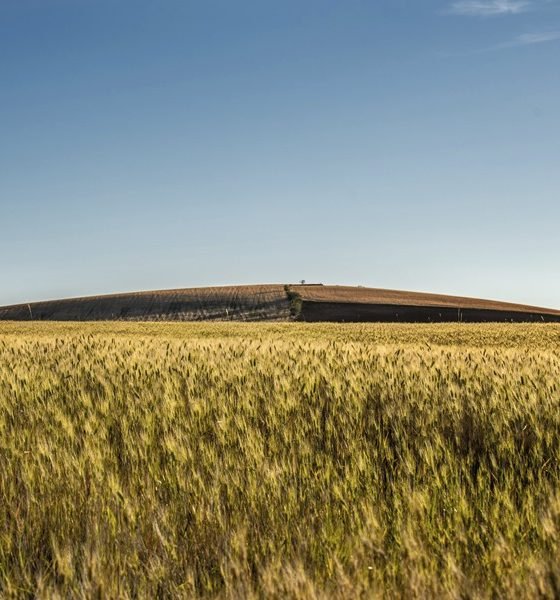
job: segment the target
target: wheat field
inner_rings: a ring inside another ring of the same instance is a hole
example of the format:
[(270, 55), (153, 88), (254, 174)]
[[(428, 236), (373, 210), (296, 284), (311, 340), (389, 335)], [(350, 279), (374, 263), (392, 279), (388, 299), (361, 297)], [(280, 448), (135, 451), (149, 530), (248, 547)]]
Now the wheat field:
[(0, 597), (5, 598), (461, 598), (560, 597), (560, 325), (381, 325), (70, 323), (28, 323), (0, 324)]

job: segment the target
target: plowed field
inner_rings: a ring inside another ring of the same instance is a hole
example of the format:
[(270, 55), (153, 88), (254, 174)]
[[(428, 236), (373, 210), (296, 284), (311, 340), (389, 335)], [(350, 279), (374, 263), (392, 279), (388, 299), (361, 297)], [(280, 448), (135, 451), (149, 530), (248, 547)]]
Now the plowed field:
[(539, 322), (560, 322), (560, 311), (503, 302), (442, 295), (358, 287), (311, 285), (272, 285), (210, 287), (129, 293), (31, 303), (0, 308), (0, 320), (106, 321), (281, 321), (296, 320), (314, 322)]

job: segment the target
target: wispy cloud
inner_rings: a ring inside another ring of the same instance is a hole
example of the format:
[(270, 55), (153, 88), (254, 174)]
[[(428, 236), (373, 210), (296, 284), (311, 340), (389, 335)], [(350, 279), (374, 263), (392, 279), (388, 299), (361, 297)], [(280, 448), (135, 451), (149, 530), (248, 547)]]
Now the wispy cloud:
[(459, 0), (452, 3), (447, 12), (452, 14), (477, 17), (485, 17), (512, 14), (517, 14), (528, 11), (531, 7), (532, 2), (528, 0)]
[(541, 32), (525, 33), (520, 35), (509, 41), (465, 52), (458, 53), (444, 54), (448, 57), (459, 57), (470, 56), (514, 48), (524, 47), (560, 41), (560, 31), (550, 31), (548, 32)]
[(526, 33), (518, 36), (513, 40), (500, 45), (496, 48), (501, 48), (541, 44), (560, 40), (560, 31), (552, 31), (548, 32)]

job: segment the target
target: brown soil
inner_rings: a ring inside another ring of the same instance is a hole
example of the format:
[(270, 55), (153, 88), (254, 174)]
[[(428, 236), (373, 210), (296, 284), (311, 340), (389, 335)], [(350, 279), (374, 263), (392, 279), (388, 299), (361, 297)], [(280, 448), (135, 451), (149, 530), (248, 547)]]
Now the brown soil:
[(557, 310), (490, 300), (485, 300), (473, 298), (424, 293), (360, 287), (311, 285), (298, 285), (289, 287), (305, 302), (351, 303), (360, 304), (393, 305), (474, 309), (523, 312), (534, 312), (550, 314), (560, 316), (560, 311)]
[(66, 321), (121, 320), (128, 321), (206, 321), (210, 320), (265, 321), (287, 320), (290, 316), (290, 305), (283, 285), (258, 285), (197, 288), (130, 293), (80, 298), (24, 304), (0, 308), (0, 320), (43, 320)]
[(310, 285), (290, 286), (291, 291), (299, 296), (301, 303), (299, 320), (313, 322), (329, 321), (340, 322), (537, 322), (560, 322), (560, 311), (556, 310), (489, 300), (424, 293), (357, 287)]
[(360, 322), (494, 322), (505, 321), (528, 322), (560, 322), (560, 311), (556, 310), (501, 302), (442, 295), (356, 287), (311, 285), (258, 285), (196, 288), (130, 293), (23, 304), (0, 308), (0, 320), (42, 320), (65, 321), (119, 320), (136, 321), (205, 321), (209, 320), (234, 321), (286, 321), (295, 319), (303, 321)]

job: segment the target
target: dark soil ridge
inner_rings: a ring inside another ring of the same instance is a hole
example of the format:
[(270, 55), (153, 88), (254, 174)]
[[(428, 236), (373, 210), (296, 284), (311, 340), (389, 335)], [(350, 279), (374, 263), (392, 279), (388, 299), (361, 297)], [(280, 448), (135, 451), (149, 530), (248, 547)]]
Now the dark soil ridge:
[(194, 288), (117, 294), (87, 297), (22, 304), (0, 308), (0, 320), (28, 321), (33, 320), (72, 321), (269, 321), (282, 321), (290, 319), (290, 304), (283, 285), (259, 285), (257, 286), (229, 286), (202, 288)]
[(312, 285), (272, 284), (268, 285), (208, 287), (117, 294), (18, 304), (0, 308), (0, 320), (27, 321), (35, 320), (60, 321), (286, 321), (294, 320), (308, 322), (554, 322), (560, 322), (560, 310), (495, 301), (443, 295), (359, 287)]
[(301, 309), (297, 319), (309, 322), (404, 322), (410, 323), (449, 322), (560, 322), (560, 310), (490, 300), (435, 294), (360, 287), (302, 285), (291, 287), (292, 294), (297, 294), (300, 300)]

